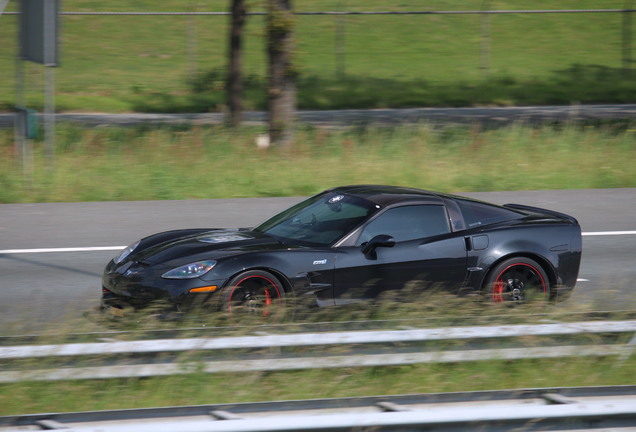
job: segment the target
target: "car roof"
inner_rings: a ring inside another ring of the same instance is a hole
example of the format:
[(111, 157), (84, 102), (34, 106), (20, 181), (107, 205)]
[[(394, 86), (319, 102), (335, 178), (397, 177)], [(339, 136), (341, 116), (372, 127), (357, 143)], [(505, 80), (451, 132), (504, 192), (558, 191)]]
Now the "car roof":
[(395, 186), (375, 185), (352, 185), (350, 186), (343, 186), (331, 189), (331, 192), (356, 196), (367, 200), (384, 207), (403, 202), (415, 202), (429, 204), (443, 204), (442, 197), (450, 198), (450, 196), (434, 192), (412, 188)]

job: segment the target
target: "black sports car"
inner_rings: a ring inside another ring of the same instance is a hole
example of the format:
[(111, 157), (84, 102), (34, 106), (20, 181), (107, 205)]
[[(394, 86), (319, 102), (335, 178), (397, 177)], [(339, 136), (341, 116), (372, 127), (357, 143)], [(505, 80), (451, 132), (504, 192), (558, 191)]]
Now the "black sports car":
[(103, 275), (102, 306), (115, 314), (127, 307), (138, 309), (160, 300), (174, 310), (185, 311), (196, 305), (204, 304), (236, 315), (240, 310), (267, 317), (278, 306), (296, 303), (312, 306), (330, 306), (378, 298), (389, 290), (399, 293), (406, 285), (420, 289), (440, 286), (459, 294), (478, 294), (492, 302), (554, 301), (567, 298), (576, 283), (581, 257), (581, 231), (577, 220), (570, 216), (544, 209), (515, 204), (500, 206), (461, 197), (403, 187), (358, 185), (334, 188), (307, 199), (251, 229), (188, 229), (164, 232), (147, 237), (128, 247), (108, 264)]

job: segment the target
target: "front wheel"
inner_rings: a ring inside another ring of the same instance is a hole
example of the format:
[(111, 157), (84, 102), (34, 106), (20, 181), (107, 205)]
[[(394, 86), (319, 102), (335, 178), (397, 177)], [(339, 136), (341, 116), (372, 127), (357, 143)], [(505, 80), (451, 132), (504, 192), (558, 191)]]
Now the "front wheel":
[(273, 323), (282, 321), (285, 315), (285, 293), (282, 283), (275, 276), (268, 272), (259, 270), (250, 270), (242, 273), (234, 277), (222, 291), (221, 302), (221, 309), (225, 311), (234, 323)]
[(484, 295), (490, 295), (492, 303), (500, 303), (509, 305), (522, 304), (529, 304), (538, 305), (541, 307), (547, 303), (550, 295), (550, 284), (547, 275), (543, 269), (538, 263), (531, 259), (522, 257), (518, 257), (505, 260), (493, 268), (489, 274), (484, 285)]

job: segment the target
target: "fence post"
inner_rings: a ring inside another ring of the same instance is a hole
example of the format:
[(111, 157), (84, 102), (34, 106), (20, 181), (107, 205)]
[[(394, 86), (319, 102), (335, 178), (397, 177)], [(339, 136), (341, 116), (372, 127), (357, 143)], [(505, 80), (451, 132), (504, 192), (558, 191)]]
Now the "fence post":
[(632, 26), (633, 0), (625, 0), (624, 9), (622, 13), (622, 64), (623, 74), (626, 76), (631, 73), (632, 53)]
[[(346, 72), (345, 69), (345, 15), (337, 15), (336, 28), (335, 47), (336, 55), (336, 74), (337, 78), (344, 78)], [(340, 11), (344, 12), (346, 8), (346, 0), (341, 0), (339, 3), (339, 7)]]
[[(193, 80), (197, 73), (198, 68), (197, 55), (197, 40), (196, 15), (192, 15), (186, 20), (187, 30), (186, 28), (187, 34), (186, 38), (187, 40), (188, 66), (188, 77)], [(190, 7), (190, 11), (198, 12), (196, 3), (191, 2)]]
[[(490, 13), (482, 13), (481, 20), (481, 44), (480, 67), (483, 79), (484, 78), (488, 77), (489, 73), (490, 65)], [(486, 12), (490, 11), (490, 0), (483, 0), (481, 11)]]

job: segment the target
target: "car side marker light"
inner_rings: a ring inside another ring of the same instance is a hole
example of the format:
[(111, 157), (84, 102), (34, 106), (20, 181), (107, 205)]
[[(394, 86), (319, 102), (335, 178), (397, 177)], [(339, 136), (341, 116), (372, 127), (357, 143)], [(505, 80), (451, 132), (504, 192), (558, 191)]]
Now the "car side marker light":
[(217, 288), (217, 286), (207, 286), (203, 287), (193, 288), (188, 291), (191, 293), (208, 292), (212, 292), (216, 290)]

